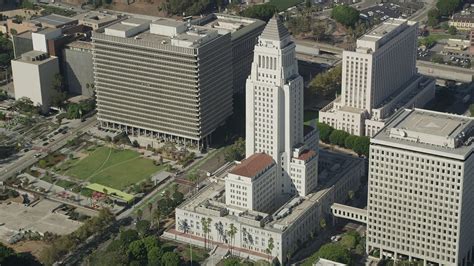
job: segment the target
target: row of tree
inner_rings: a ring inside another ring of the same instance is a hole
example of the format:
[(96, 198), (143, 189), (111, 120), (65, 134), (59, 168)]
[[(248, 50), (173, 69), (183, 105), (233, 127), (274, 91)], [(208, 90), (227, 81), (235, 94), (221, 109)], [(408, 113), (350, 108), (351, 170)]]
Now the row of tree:
[(360, 155), (369, 156), (370, 138), (363, 136), (359, 136), (351, 135), (344, 131), (335, 129), (327, 124), (322, 123), (318, 123), (318, 127), (321, 141), (349, 149), (353, 150), (355, 152)]
[(311, 92), (317, 95), (325, 96), (329, 96), (341, 91), (342, 67), (342, 65), (339, 65), (328, 71), (323, 72), (316, 75), (310, 83), (309, 88)]
[(245, 140), (242, 138), (240, 138), (235, 141), (233, 145), (231, 145), (224, 150), (224, 156), (225, 160), (229, 162), (242, 160), (245, 156)]
[(267, 3), (265, 4), (258, 5), (254, 5), (252, 6), (247, 8), (240, 13), (241, 16), (259, 19), (265, 21), (267, 21), (274, 16), (274, 14), (278, 12), (278, 11), (277, 7), (271, 4)]
[(108, 246), (106, 250), (97, 252), (92, 256), (89, 259), (90, 264), (99, 266), (106, 265), (164, 265), (175, 266), (180, 265), (181, 261), (179, 255), (170, 251), (165, 251), (163, 245), (150, 229), (150, 222), (146, 220), (142, 220), (138, 222), (137, 221), (136, 230), (130, 229), (122, 231), (117, 239), (113, 240)]

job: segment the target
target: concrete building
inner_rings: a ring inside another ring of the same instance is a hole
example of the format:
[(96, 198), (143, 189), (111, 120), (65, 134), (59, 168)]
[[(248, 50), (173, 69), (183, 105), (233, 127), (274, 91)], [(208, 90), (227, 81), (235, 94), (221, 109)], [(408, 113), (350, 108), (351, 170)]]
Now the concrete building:
[(18, 58), (22, 56), (21, 55), (25, 53), (33, 50), (32, 31), (28, 31), (23, 33), (11, 36), (14, 53), (14, 58)]
[(32, 33), (33, 49), (33, 50), (42, 52), (47, 53), (49, 52), (48, 45), (48, 40), (51, 40), (59, 38), (62, 34), (62, 33), (61, 29), (51, 28), (46, 28)]
[(225, 182), (226, 198), (226, 205), (238, 207), (255, 211), (259, 211), (263, 212), (272, 210), (274, 207), (274, 200), (276, 196), (276, 165), (273, 159), (269, 156), (263, 153), (254, 154), (241, 162), (229, 172)]
[(18, 99), (26, 97), (32, 100), (34, 104), (40, 106), (43, 112), (48, 112), (51, 103), (51, 99), (54, 93), (53, 83), (55, 75), (59, 73), (59, 65), (57, 57), (51, 57), (46, 53), (39, 51), (31, 51), (22, 55), (22, 57), (12, 61), (12, 70), (15, 94), (15, 98)]
[[(274, 247), (269, 256), (285, 265), (289, 254), (294, 254), (298, 249), (300, 244), (311, 240), (311, 233), (317, 233), (320, 229), (320, 223), (322, 219), (329, 222), (330, 206), (335, 202), (343, 203), (347, 198), (348, 192), (359, 187), (361, 178), (366, 175), (365, 165), (362, 159), (321, 150), (319, 160), (319, 182), (318, 189), (303, 197), (282, 193), (276, 195), (272, 211), (261, 212), (242, 207), (224, 204), (227, 196), (226, 180), (217, 180), (190, 197), (186, 201), (176, 208), (176, 228), (165, 232), (163, 236), (167, 238), (204, 247), (204, 234), (202, 230), (202, 218), (211, 220), (207, 242), (211, 249), (217, 246), (229, 249), (231, 243), (234, 255), (255, 260), (269, 260), (267, 250), (269, 241), (273, 241)], [(228, 233), (232, 224), (236, 229), (236, 235), (231, 239)]]
[(343, 51), (342, 80), (342, 92), (338, 98), (320, 111), (320, 121), (333, 127), (355, 135), (371, 137), (383, 127), (387, 119), (397, 110), (404, 107), (421, 107), (434, 98), (435, 88), (435, 80), (417, 74), (416, 65), (417, 31), (418, 23), (399, 19), (390, 19), (357, 40), (357, 46), (356, 51)]
[(345, 206), (332, 206), (333, 212), (337, 217), (353, 219), (367, 223), (367, 252), (371, 253), (377, 249), (380, 253), (380, 257), (388, 257), (398, 260), (420, 261), (425, 265), (457, 265), (462, 266), (473, 265), (474, 239), (474, 216), (472, 210), (474, 199), (474, 118), (418, 109), (403, 109), (394, 114), (386, 126), (371, 139), (369, 168), (368, 201), (367, 211)]
[(93, 54), (95, 87), (97, 91), (98, 117), (101, 127), (124, 130), (144, 145), (154, 145), (157, 140), (171, 141), (201, 147), (209, 142), (211, 133), (232, 114), (232, 66), (230, 33), (221, 34), (216, 30), (167, 19), (159, 19), (152, 21), (135, 18), (131, 18), (93, 32)]
[(63, 50), (63, 62), (65, 78), (69, 93), (73, 95), (82, 95), (86, 97), (91, 97), (94, 92), (94, 78), (92, 66), (93, 65), (92, 46), (92, 42), (88, 41), (77, 40), (68, 44), (66, 44)]
[[(317, 157), (317, 153), (312, 154), (304, 143), (303, 102), (303, 78), (299, 75), (297, 62), (295, 58), (295, 45), (288, 31), (278, 19), (271, 19), (266, 26), (255, 47), (251, 74), (247, 80), (246, 101), (246, 156), (248, 157), (255, 153), (265, 153), (271, 156), (280, 167), (277, 167), (277, 186), (280, 193), (297, 193), (303, 196), (317, 186)], [(306, 168), (311, 169), (307, 174), (302, 175), (301, 171), (305, 172)]]
[(42, 28), (63, 28), (68, 26), (77, 25), (79, 20), (72, 18), (55, 14), (51, 14), (44, 16), (35, 18), (30, 21), (38, 23), (40, 24)]
[(369, 174), (368, 219), (367, 230), (367, 250), (380, 249), (381, 254), (413, 260), (418, 260), (439, 265), (472, 265), (474, 246), (474, 216), (472, 210), (474, 199), (474, 119), (467, 117), (415, 109), (413, 110), (402, 110), (395, 115), (384, 129), (371, 140)]
[[(165, 232), (165, 237), (201, 246), (206, 242), (212, 247), (217, 245), (226, 248), (232, 247), (239, 256), (257, 260), (273, 258), (286, 266), (289, 254), (296, 252), (301, 244), (310, 240), (311, 232), (316, 233), (319, 229), (320, 221), (327, 218), (332, 203), (345, 201), (349, 190), (357, 190), (361, 178), (365, 173), (364, 160), (349, 156), (339, 155), (324, 151), (318, 151), (314, 140), (318, 135), (316, 130), (312, 129), (305, 133), (302, 117), (303, 93), (302, 79), (298, 73), (295, 57), (295, 47), (290, 35), (279, 19), (273, 17), (268, 23), (256, 44), (251, 74), (247, 80), (246, 102), (247, 112), (246, 158), (231, 170), (224, 180), (213, 177), (211, 184), (189, 198), (176, 209), (176, 228)], [(210, 232), (205, 235), (202, 230), (202, 221), (208, 221)], [(267, 252), (271, 242), (275, 247)], [(308, 146), (316, 147), (316, 150), (309, 149)], [(231, 236), (230, 231), (236, 231)]]
[(251, 66), (253, 59), (253, 50), (257, 41), (257, 39), (263, 30), (265, 23), (260, 20), (224, 14), (216, 13), (192, 21), (193, 24), (209, 27), (217, 30), (224, 35), (227, 31), (231, 33), (232, 51), (233, 79), (233, 89), (234, 93), (244, 93), (246, 81), (250, 73)]

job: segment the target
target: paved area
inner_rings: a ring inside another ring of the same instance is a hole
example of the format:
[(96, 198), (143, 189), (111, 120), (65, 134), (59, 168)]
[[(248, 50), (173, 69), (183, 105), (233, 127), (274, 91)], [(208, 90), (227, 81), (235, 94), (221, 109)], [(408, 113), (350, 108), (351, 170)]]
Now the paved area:
[(65, 215), (56, 213), (52, 213), (52, 210), (61, 205), (49, 200), (42, 200), (32, 207), (27, 207), (22, 204), (12, 202), (9, 204), (4, 203), (0, 205), (0, 224), (4, 224), (0, 228), (0, 240), (7, 241), (12, 236), (21, 230), (30, 230), (42, 233), (46, 232), (50, 232), (62, 235), (71, 233), (80, 227), (81, 223), (76, 221), (71, 220)]

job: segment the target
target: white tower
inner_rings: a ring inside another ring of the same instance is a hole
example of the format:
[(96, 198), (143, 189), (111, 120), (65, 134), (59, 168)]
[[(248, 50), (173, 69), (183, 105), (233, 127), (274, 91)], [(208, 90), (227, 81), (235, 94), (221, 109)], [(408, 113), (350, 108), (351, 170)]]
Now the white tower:
[[(265, 153), (271, 156), (279, 166), (277, 173), (277, 193), (298, 193), (304, 195), (316, 185), (317, 172), (310, 180), (311, 185), (306, 188), (307, 182), (295, 181), (290, 172), (293, 159), (297, 159), (303, 153), (308, 152), (304, 145), (303, 125), (303, 79), (298, 73), (298, 68), (295, 56), (295, 46), (288, 31), (277, 17), (273, 17), (268, 23), (261, 35), (255, 47), (251, 74), (247, 80), (246, 89), (246, 158), (255, 153)], [(299, 183), (300, 189), (298, 189), (297, 183)]]

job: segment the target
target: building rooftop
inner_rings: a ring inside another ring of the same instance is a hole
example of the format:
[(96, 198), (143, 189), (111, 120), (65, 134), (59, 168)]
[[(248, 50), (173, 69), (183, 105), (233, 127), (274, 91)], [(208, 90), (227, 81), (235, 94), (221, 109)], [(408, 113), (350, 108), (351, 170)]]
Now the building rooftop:
[(264, 153), (256, 153), (245, 159), (239, 164), (230, 171), (231, 174), (253, 178), (267, 168), (274, 164), (272, 157)]
[(316, 155), (316, 151), (312, 150), (305, 150), (299, 155), (298, 159), (301, 160), (306, 161), (312, 158)]
[(218, 30), (219, 34), (224, 34), (230, 32), (232, 36), (232, 39), (245, 35), (246, 32), (253, 30), (256, 28), (262, 27), (266, 24), (264, 22), (257, 19), (243, 17), (231, 15), (218, 13), (214, 13), (206, 16), (202, 18), (198, 18), (191, 21), (192, 25), (197, 25)]
[(58, 28), (63, 26), (74, 22), (78, 20), (71, 18), (55, 14), (51, 14), (49, 15), (44, 16), (36, 18), (32, 20), (40, 23), (44, 26), (45, 25), (49, 25)]
[(287, 38), (291, 35), (290, 34), (279, 18), (275, 15), (274, 17), (269, 20), (262, 33), (260, 37), (261, 39), (279, 41)]
[(83, 13), (73, 17), (77, 19), (81, 22), (85, 22), (97, 24), (105, 24), (110, 23), (116, 20), (121, 16), (117, 15), (103, 12), (91, 11), (92, 12)]
[(474, 22), (474, 9), (471, 8), (471, 9), (462, 10), (462, 11), (453, 15), (452, 18), (453, 21), (464, 22), (470, 22), (470, 23)]
[(185, 22), (162, 18), (157, 18), (154, 20), (150, 20), (138, 18), (130, 18), (108, 26), (106, 26), (104, 30), (98, 30), (98, 33), (105, 33), (105, 35), (126, 38), (133, 38), (133, 39), (151, 43), (181, 47), (186, 48), (196, 48), (209, 41), (218, 37), (218, 31), (210, 28), (192, 25), (188, 26)]
[(405, 149), (434, 154), (438, 156), (444, 156), (463, 160), (474, 151), (474, 118), (419, 109), (404, 109), (396, 113), (386, 125), (371, 141), (371, 143), (382, 144), (399, 147)]
[(33, 50), (22, 54), (20, 58), (19, 58), (14, 61), (26, 62), (32, 64), (34, 64), (39, 65), (52, 60), (57, 59), (54, 57), (50, 57), (49, 54), (41, 51), (37, 51)]
[(408, 26), (416, 25), (416, 22), (409, 21), (404, 19), (400, 19), (390, 18), (367, 33), (357, 40), (357, 48), (369, 48), (374, 51), (382, 46), (390, 40), (397, 36), (401, 32), (408, 28)]

